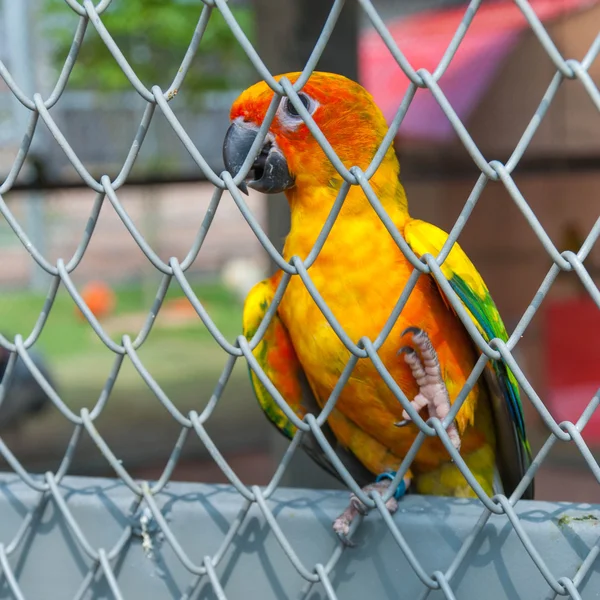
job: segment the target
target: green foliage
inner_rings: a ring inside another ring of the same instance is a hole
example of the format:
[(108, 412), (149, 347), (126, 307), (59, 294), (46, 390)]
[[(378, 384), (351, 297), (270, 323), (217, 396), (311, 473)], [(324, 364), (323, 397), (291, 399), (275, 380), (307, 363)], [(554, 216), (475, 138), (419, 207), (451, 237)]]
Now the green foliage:
[[(114, 0), (100, 18), (137, 75), (146, 86), (158, 84), (164, 91), (169, 86), (186, 52), (204, 5), (198, 0)], [(184, 82), (184, 91), (193, 95), (203, 91), (239, 88), (248, 82), (249, 62), (218, 9), (214, 9), (194, 60)], [(111, 91), (132, 90), (131, 85), (91, 24), (88, 25), (83, 44), (69, 83), (71, 88)], [(70, 49), (78, 19), (61, 0), (45, 0), (45, 25), (53, 40), (52, 61), (57, 69), (61, 68)], [(250, 7), (232, 7), (232, 12), (245, 33), (252, 39), (253, 15)]]

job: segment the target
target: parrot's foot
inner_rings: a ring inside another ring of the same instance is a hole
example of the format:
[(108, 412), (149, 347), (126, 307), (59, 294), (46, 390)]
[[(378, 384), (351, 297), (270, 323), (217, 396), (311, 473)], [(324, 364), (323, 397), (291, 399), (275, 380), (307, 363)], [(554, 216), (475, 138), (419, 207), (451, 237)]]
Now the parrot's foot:
[[(370, 510), (355, 494), (351, 494), (349, 505), (339, 517), (333, 522), (333, 529), (341, 541), (345, 546), (352, 547), (356, 546), (356, 543), (349, 539), (348, 536), (351, 524), (358, 515), (366, 515)], [(381, 496), (388, 489), (394, 477), (395, 473), (384, 473), (377, 478), (376, 482), (363, 487), (362, 491), (367, 494), (372, 491), (377, 491)], [(385, 504), (388, 510), (391, 514), (395, 513), (398, 507), (398, 500), (405, 494), (410, 482), (410, 477), (405, 477), (396, 490), (393, 496), (388, 499)]]
[[(446, 417), (450, 410), (451, 406), (449, 395), (443, 379), (437, 354), (426, 332), (419, 328), (411, 327), (403, 331), (403, 336), (409, 333), (413, 334), (413, 341), (419, 353), (413, 347), (403, 347), (399, 352), (404, 354), (404, 359), (411, 369), (414, 378), (419, 386), (419, 392), (411, 402), (412, 406), (418, 411), (427, 406), (430, 417), (436, 417), (442, 420)], [(456, 423), (452, 422), (447, 428), (448, 435), (454, 447), (460, 451), (461, 442)], [(411, 421), (410, 417), (407, 412), (403, 411), (404, 420), (396, 424), (401, 427)]]

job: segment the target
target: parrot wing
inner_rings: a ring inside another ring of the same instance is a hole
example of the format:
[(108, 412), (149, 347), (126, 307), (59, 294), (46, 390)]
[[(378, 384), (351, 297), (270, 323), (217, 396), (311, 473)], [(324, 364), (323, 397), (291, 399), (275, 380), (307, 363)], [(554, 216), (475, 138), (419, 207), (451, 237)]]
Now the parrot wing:
[[(490, 393), (497, 435), (497, 462), (505, 493), (510, 494), (518, 485), (531, 462), (531, 451), (526, 435), (518, 384), (513, 374), (502, 360), (493, 360), (486, 366), (485, 375)], [(498, 311), (481, 276), (467, 256), (457, 243), (455, 244), (441, 268), (450, 285), (462, 302), (473, 322), (486, 341), (496, 338), (506, 341), (508, 336)], [(434, 225), (414, 219), (405, 224), (404, 235), (406, 241), (415, 253), (420, 257), (427, 253), (437, 256), (449, 235)], [(522, 497), (528, 499), (533, 498), (534, 487), (532, 481)], [(450, 309), (452, 305), (444, 298)]]
[[(260, 341), (253, 351), (254, 356), (262, 369), (296, 415), (302, 420), (307, 413), (318, 414), (321, 410), (308, 382), (306, 375), (298, 359), (288, 332), (278, 314), (275, 314)], [(277, 281), (273, 277), (256, 284), (249, 293), (244, 304), (243, 325), (244, 336), (249, 340), (253, 337), (261, 323), (275, 295)], [(297, 429), (276, 402), (252, 369), (250, 369), (251, 382), (258, 401), (269, 420), (289, 439), (293, 438)], [(344, 465), (360, 486), (371, 482), (372, 476), (350, 451), (342, 446), (337, 440), (330, 427), (325, 423), (320, 427), (323, 434)], [(321, 467), (340, 481), (341, 477), (311, 432), (303, 436), (301, 444), (305, 452)]]

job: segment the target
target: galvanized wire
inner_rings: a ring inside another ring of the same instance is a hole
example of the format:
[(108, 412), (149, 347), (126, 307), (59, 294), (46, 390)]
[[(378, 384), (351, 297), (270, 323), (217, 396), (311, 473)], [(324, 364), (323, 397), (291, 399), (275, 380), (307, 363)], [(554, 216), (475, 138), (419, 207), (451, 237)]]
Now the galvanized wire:
[[(338, 544), (329, 557), (309, 563), (299, 557), (268, 502), (304, 435), (313, 435), (340, 476), (363, 503), (379, 513), (394, 541), (425, 589), (423, 597), (438, 589), (445, 598), (454, 598), (453, 580), (492, 515), (506, 515), (534, 567), (545, 579), (548, 593), (579, 599), (578, 588), (594, 566), (600, 550), (600, 537), (576, 572), (553, 573), (523, 527), (515, 506), (557, 439), (575, 445), (599, 483), (600, 467), (580, 435), (600, 402), (600, 389), (576, 423), (555, 421), (512, 354), (560, 271), (574, 271), (599, 309), (600, 295), (584, 263), (600, 234), (599, 217), (578, 252), (562, 252), (550, 238), (512, 176), (564, 80), (576, 78), (600, 111), (600, 92), (587, 71), (600, 51), (600, 33), (581, 62), (563, 57), (528, 0), (514, 0), (527, 23), (557, 70), (507, 163), (484, 156), (437, 83), (452, 61), (483, 0), (471, 0), (451, 41), (433, 72), (411, 65), (369, 0), (357, 0), (410, 82), (381, 146), (366, 170), (344, 165), (297, 95), (317, 65), (345, 2), (336, 0), (308, 61), (296, 83), (273, 77), (235, 19), (226, 0), (205, 0), (187, 51), (167, 90), (143, 85), (101, 19), (112, 1), (65, 0), (65, 9), (80, 15), (73, 43), (54, 88), (46, 100), (38, 93), (26, 96), (7, 67), (0, 62), (0, 75), (16, 99), (31, 113), (10, 173), (0, 186), (0, 212), (37, 265), (52, 276), (46, 301), (33, 330), (16, 334), (12, 341), (0, 335), (0, 345), (12, 353), (0, 391), (1, 403), (18, 355), (67, 421), (73, 423), (73, 433), (58, 470), (41, 475), (30, 474), (0, 438), (0, 454), (38, 498), (12, 539), (0, 541), (0, 580), (16, 599), (24, 598), (12, 560), (36, 524), (36, 516), (51, 499), (79, 547), (92, 562), (75, 597), (84, 597), (97, 577), (103, 576), (114, 598), (123, 598), (115, 568), (134, 536), (144, 535), (138, 525), (152, 519), (193, 580), (183, 597), (192, 597), (206, 580), (218, 599), (228, 598), (216, 569), (233, 543), (252, 506), (257, 504), (284, 554), (307, 584), (302, 595), (308, 598), (314, 584), (321, 583), (328, 599), (337, 599), (332, 573), (345, 548)], [(438, 436), (483, 505), (481, 512), (446, 571), (427, 572), (385, 505), (395, 486), (382, 497), (376, 492), (364, 493), (335, 453), (321, 430), (359, 358), (369, 359), (420, 430), (393, 481), (398, 484), (427, 436)], [(481, 173), (438, 256), (416, 256), (394, 225), (369, 182), (394, 139), (418, 88), (428, 88)], [(497, 339), (487, 342), (477, 330), (440, 268), (460, 235), (487, 184), (503, 185), (553, 264), (507, 342)], [(237, 186), (243, 181), (261, 147), (282, 97), (287, 96), (344, 182), (312, 250), (304, 260), (294, 255), (289, 262), (279, 253), (249, 209)], [(185, 86), (186, 75), (210, 25), (209, 18), (212, 11), (219, 10), (258, 73), (276, 93), (239, 174), (214, 173), (168, 104)], [(414, 270), (377, 338), (350, 339), (312, 281), (309, 270), (325, 243), (352, 185), (359, 187)], [(447, 418), (423, 421), (377, 355), (421, 275), (433, 275), (482, 354)], [(504, 360), (551, 433), (512, 496), (487, 496), (452, 443), (445, 428), (452, 420), (490, 359)], [(215, 186), (213, 198), (187, 256), (163, 261), (147, 242), (119, 199), (118, 190), (126, 183), (157, 109), (163, 114), (205, 178)], [(133, 87), (147, 103), (137, 131), (119, 173), (112, 180), (107, 174), (96, 180), (75, 153), (48, 110), (61, 100), (89, 25), (94, 28)], [(226, 189), (269, 256), (284, 273), (272, 303), (253, 339), (226, 340), (187, 281), (186, 272), (197, 257)], [(299, 277), (351, 356), (322, 412), (298, 419), (251, 353), (262, 338), (292, 277)], [(3, 199), (13, 186), (41, 119), (85, 184), (97, 193), (86, 229), (72, 256), (51, 263), (34, 245)], [(88, 307), (71, 277), (84, 257), (106, 197), (149, 263), (163, 275), (150, 312), (137, 337), (113, 341)], [(205, 428), (238, 359), (245, 360), (298, 431), (267, 488), (247, 487), (232, 469)], [(179, 284), (218, 346), (230, 356), (204, 410), (183, 414), (148, 370), (138, 352), (148, 337), (173, 279)], [(155, 500), (169, 481), (187, 436), (195, 434), (245, 502), (225, 533), (218, 549), (194, 563)], [(94, 424), (107, 405), (124, 360), (129, 360), (159, 402), (182, 429), (160, 479), (153, 485), (132, 479)], [(94, 406), (73, 412), (45, 379), (28, 354), (40, 336), (61, 285), (66, 289), (100, 340), (114, 356), (113, 367)], [(93, 547), (65, 499), (61, 482), (67, 473), (84, 428), (132, 496), (131, 521), (109, 547)], [(360, 525), (361, 517), (351, 527), (351, 535)]]

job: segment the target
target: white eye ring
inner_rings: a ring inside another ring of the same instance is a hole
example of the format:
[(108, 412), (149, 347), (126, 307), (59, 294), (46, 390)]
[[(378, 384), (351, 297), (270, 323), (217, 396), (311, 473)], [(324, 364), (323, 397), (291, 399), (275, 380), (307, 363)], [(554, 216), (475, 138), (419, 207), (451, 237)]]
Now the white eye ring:
[[(296, 130), (303, 122), (302, 118), (288, 97), (283, 97), (277, 112), (280, 123), (286, 128), (290, 130)], [(302, 91), (298, 95), (302, 103), (311, 116), (319, 106), (318, 102)]]

